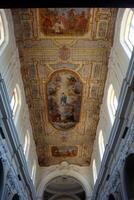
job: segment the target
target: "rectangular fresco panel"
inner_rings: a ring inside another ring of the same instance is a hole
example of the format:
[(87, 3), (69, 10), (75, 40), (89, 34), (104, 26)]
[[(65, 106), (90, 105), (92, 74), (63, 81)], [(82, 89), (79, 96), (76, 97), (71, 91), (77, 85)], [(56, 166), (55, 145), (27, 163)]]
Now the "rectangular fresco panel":
[(52, 156), (57, 157), (72, 157), (77, 156), (78, 151), (78, 147), (76, 146), (52, 146), (51, 149)]
[(39, 8), (38, 11), (39, 26), (40, 32), (44, 35), (67, 35), (82, 35), (88, 32), (88, 25), (89, 13), (89, 9), (87, 8)]

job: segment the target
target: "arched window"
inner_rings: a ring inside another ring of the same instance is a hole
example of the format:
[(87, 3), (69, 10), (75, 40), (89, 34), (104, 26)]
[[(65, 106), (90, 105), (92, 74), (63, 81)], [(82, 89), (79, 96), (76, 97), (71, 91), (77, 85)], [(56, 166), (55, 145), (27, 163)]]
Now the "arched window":
[(2, 18), (1, 14), (0, 17), (0, 46), (3, 44), (4, 40), (4, 28)]
[(116, 94), (115, 96), (115, 92), (112, 83), (109, 87), (108, 91), (107, 100), (107, 104), (110, 117), (111, 123), (113, 124), (115, 118), (115, 114), (117, 109), (118, 104)]
[(8, 42), (8, 25), (4, 9), (0, 9), (0, 55), (2, 53)]
[(115, 196), (114, 198), (113, 194), (110, 194), (108, 200), (115, 200)]
[(18, 105), (18, 97), (17, 90), (18, 89), (14, 88), (11, 101), (10, 104), (13, 114), (13, 117), (15, 115)]
[(97, 173), (96, 162), (94, 158), (92, 168), (93, 174), (94, 184), (95, 184), (97, 177)]
[(32, 170), (31, 177), (33, 181), (34, 184), (35, 180), (36, 170), (36, 162), (34, 160), (34, 163), (32, 167)]
[(15, 194), (12, 199), (13, 200), (19, 200), (20, 199), (18, 194)]
[(25, 135), (24, 146), (24, 148), (23, 148), (26, 159), (28, 158), (29, 151), (30, 145), (30, 135), (28, 129)]
[(126, 9), (125, 10), (122, 20), (120, 34), (120, 41), (125, 51), (129, 58), (131, 57), (131, 55), (134, 45), (134, 11), (131, 9), (128, 8)]
[(13, 118), (16, 118), (16, 114), (17, 116), (20, 109), (21, 103), (21, 99), (20, 90), (18, 85), (17, 84), (13, 91), (11, 100), (10, 105), (12, 110), (13, 116)]
[(99, 148), (100, 155), (101, 161), (104, 153), (105, 148), (104, 145), (104, 139), (102, 130), (100, 130), (99, 135), (99, 136), (98, 140)]

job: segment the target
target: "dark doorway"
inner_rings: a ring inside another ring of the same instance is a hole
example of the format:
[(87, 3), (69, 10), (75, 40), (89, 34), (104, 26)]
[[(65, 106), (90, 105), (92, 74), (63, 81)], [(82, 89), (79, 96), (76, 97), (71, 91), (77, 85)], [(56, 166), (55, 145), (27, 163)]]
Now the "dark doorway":
[(12, 199), (13, 200), (19, 200), (20, 199), (18, 194), (15, 194)]
[(108, 199), (109, 200), (115, 200), (115, 198), (111, 193)]
[(4, 183), (4, 172), (3, 165), (1, 159), (0, 160), (0, 199), (1, 199), (3, 191)]
[(127, 158), (125, 164), (124, 170), (125, 186), (127, 194), (128, 199), (134, 199), (134, 154), (130, 154)]

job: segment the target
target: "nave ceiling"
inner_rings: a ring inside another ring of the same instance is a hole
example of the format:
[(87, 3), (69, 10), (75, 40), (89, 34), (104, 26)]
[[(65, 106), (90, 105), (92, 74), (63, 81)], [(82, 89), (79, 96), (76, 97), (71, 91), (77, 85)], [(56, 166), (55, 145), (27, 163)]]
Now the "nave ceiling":
[(117, 9), (111, 8), (52, 8), (41, 8), (39, 9), (12, 9), (15, 33), (17, 43), (19, 50), (21, 65), (21, 70), (24, 86), (26, 98), (29, 109), (30, 117), (39, 163), (40, 166), (47, 166), (60, 163), (64, 161), (82, 166), (88, 166), (90, 163), (97, 126), (99, 120), (100, 106), (101, 106), (108, 66), (108, 61), (113, 39), (115, 21), (116, 19)]

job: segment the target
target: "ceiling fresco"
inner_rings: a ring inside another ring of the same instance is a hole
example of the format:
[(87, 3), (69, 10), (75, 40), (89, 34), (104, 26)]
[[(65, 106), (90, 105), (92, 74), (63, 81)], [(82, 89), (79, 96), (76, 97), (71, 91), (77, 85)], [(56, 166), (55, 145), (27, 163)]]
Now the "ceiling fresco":
[[(82, 166), (88, 166), (90, 163), (96, 131), (99, 119), (100, 108), (104, 91), (105, 82), (108, 68), (108, 61), (113, 40), (114, 28), (117, 13), (117, 9), (111, 8), (55, 8), (40, 9), (12, 9), (15, 33), (17, 43), (19, 50), (21, 65), (21, 70), (24, 86), (26, 98), (29, 109), (30, 117), (40, 167), (41, 166), (47, 166), (60, 163), (66, 161), (71, 164), (76, 164)], [(73, 28), (71, 27), (74, 22)]]
[(87, 8), (40, 8), (42, 9), (38, 9), (38, 18), (39, 18), (38, 22), (39, 32), (41, 33), (42, 37), (48, 35), (53, 35), (53, 36), (62, 34), (67, 35), (82, 35), (88, 31), (88, 27), (89, 9)]
[(47, 86), (47, 92), (46, 96), (47, 98), (48, 118), (49, 122), (56, 128), (64, 131), (75, 126), (80, 120), (80, 110), (81, 106), (82, 90), (82, 84), (80, 80), (75, 73), (69, 70), (62, 69), (55, 72), (51, 76), (51, 80), (48, 81)]
[(69, 157), (73, 157), (77, 156), (78, 152), (78, 147), (76, 146), (52, 146), (51, 149), (52, 156), (57, 157), (65, 157), (63, 158)]

